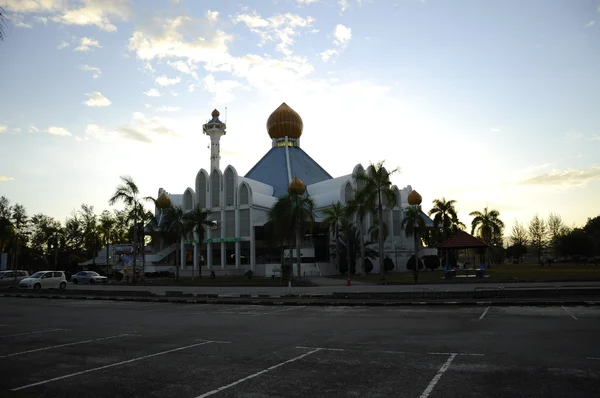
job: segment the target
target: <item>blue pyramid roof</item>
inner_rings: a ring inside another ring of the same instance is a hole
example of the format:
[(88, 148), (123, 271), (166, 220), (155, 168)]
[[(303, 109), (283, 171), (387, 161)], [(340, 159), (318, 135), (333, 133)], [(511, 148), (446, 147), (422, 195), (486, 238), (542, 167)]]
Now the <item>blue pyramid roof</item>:
[[(288, 168), (286, 156), (286, 147), (278, 147), (276, 146), (266, 153), (244, 177), (255, 180), (269, 185), (274, 188), (273, 196), (280, 197), (286, 194), (289, 185), (288, 172)], [(292, 179), (298, 177), (305, 185), (309, 185), (326, 180), (333, 178), (328, 173), (305, 152), (299, 147), (287, 147), (289, 154), (289, 164)]]

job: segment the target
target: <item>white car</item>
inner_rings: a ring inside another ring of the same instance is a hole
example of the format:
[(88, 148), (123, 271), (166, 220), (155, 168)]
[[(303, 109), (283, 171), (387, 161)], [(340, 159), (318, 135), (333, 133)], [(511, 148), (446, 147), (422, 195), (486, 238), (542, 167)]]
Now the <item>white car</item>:
[(35, 273), (29, 277), (21, 280), (19, 284), (19, 288), (24, 288), (36, 290), (43, 289), (59, 289), (63, 290), (66, 288), (67, 284), (66, 278), (64, 272), (60, 271), (40, 271)]
[(93, 271), (81, 271), (76, 274), (71, 276), (71, 281), (75, 284), (82, 283), (86, 282), (91, 284), (98, 283), (108, 283), (108, 278), (100, 275)]
[(29, 272), (22, 270), (6, 270), (4, 271), (0, 271), (0, 284), (9, 284), (15, 281), (19, 281), (29, 276)]

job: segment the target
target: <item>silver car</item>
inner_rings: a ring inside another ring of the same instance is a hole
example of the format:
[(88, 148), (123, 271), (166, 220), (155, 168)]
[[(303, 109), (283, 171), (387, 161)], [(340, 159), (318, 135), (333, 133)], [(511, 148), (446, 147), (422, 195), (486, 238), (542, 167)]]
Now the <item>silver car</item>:
[(108, 278), (100, 275), (93, 271), (81, 271), (71, 276), (71, 280), (74, 284), (83, 283), (95, 284), (96, 283), (108, 283)]

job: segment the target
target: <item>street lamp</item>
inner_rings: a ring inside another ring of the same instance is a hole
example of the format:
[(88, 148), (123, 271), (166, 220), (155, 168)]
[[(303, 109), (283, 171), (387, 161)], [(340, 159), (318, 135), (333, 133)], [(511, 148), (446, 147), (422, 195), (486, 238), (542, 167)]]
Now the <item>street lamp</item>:
[(420, 207), (422, 200), (422, 196), (414, 189), (408, 196), (407, 200), (408, 200), (409, 205), (413, 207), (415, 212), (414, 215), (413, 226), (414, 248), (415, 268), (414, 272), (415, 278), (415, 282), (419, 281), (418, 280), (418, 269), (419, 265), (418, 261), (418, 251), (417, 228), (417, 220), (419, 219), (418, 215), (420, 211)]

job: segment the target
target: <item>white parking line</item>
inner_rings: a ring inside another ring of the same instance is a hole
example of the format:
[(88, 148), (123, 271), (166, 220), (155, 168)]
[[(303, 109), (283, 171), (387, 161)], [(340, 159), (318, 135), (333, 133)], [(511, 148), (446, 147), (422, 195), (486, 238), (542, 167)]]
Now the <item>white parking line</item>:
[(215, 313), (227, 313), (232, 312), (236, 313), (238, 311), (236, 310), (252, 307), (256, 307), (256, 305), (247, 305), (243, 306), (233, 306), (220, 309)]
[(204, 341), (199, 343), (164, 351), (128, 360), (115, 363), (94, 368), (70, 374), (46, 380), (26, 385), (12, 389), (11, 391), (17, 391), (40, 385), (46, 384), (52, 382), (85, 374), (130, 363), (170, 353), (184, 350), (211, 343), (211, 341)]
[(490, 308), (490, 307), (489, 305), (481, 315), (479, 318), (479, 320), (483, 319), (489, 310)]
[(37, 331), (21, 333), (0, 336), (0, 338), (2, 338), (15, 337), (42, 333), (60, 331), (65, 331), (68, 329), (53, 328), (55, 329), (48, 329)]
[(264, 313), (258, 313), (251, 316), (258, 316), (267, 315), (275, 313), (283, 312), (292, 310), (297, 309), (305, 308), (305, 306), (293, 306), (295, 307), (290, 307), (282, 309), (279, 309), (277, 310)]
[(25, 354), (35, 352), (48, 350), (63, 347), (84, 344), (99, 341), (108, 340), (117, 338), (121, 337), (134, 336), (130, 334), (121, 334), (118, 335), (82, 341), (51, 346), (42, 348), (29, 350), (21, 352), (4, 355), (0, 356), (0, 358), (5, 358)]
[(224, 390), (228, 389), (237, 385), (243, 382), (261, 375), (275, 369), (290, 363), (294, 362), (317, 352), (322, 349), (314, 349), (314, 350), (291, 359), (272, 366), (253, 374), (229, 384), (203, 394), (195, 398), (204, 398), (218, 393)]
[(570, 311), (564, 306), (561, 306), (566, 313), (571, 316), (574, 320), (578, 320), (578, 318)]
[(600, 357), (587, 357), (588, 360), (600, 360)]
[(454, 353), (449, 356), (448, 360), (444, 363), (437, 373), (430, 382), (427, 387), (420, 396), (420, 398), (426, 398), (432, 393), (433, 389), (445, 372), (447, 371), (457, 354)]

